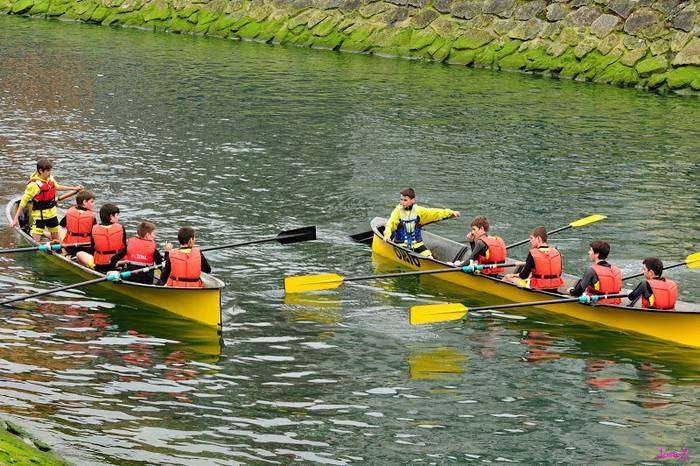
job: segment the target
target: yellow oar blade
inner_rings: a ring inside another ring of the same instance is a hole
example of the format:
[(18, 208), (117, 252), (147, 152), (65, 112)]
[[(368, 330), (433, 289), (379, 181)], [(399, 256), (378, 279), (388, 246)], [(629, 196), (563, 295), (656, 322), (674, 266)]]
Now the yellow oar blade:
[(609, 218), (606, 216), (598, 214), (595, 214), (575, 221), (568, 224), (572, 227), (575, 228), (587, 225), (596, 222)]
[(437, 322), (447, 321), (460, 319), (465, 316), (468, 311), (467, 307), (458, 303), (445, 303), (447, 304), (429, 305), (423, 305), (415, 306), (410, 309), (410, 325), (416, 325)]
[(336, 288), (341, 285), (344, 279), (342, 276), (335, 274), (323, 274), (319, 275), (295, 276), (285, 277), (285, 293), (299, 293)]
[(689, 268), (693, 268), (700, 267), (700, 252), (698, 252), (687, 256), (685, 261), (688, 267)]

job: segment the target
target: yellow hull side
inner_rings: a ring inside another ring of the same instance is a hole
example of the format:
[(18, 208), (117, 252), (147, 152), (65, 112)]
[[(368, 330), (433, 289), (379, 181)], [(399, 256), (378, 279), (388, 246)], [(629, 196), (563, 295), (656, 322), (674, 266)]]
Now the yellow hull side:
[[(656, 338), (694, 347), (700, 347), (700, 313), (680, 313), (619, 308), (610, 306), (593, 306), (574, 303), (540, 306), (550, 311), (570, 316), (581, 320), (598, 323), (607, 326), (635, 332)], [(476, 290), (498, 297), (510, 302), (523, 302), (556, 299), (549, 295), (521, 288), (514, 285), (466, 273), (457, 272), (437, 274), (433, 276), (468, 289)], [(372, 253), (416, 270), (435, 270), (446, 269), (445, 265), (428, 259), (420, 258), (384, 241), (375, 235), (372, 244)]]

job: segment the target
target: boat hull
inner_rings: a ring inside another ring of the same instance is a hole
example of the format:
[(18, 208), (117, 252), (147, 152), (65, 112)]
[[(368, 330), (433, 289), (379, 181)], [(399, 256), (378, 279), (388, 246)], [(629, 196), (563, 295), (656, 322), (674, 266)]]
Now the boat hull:
[[(215, 277), (203, 274), (204, 288), (175, 288), (140, 284), (124, 281), (116, 282), (106, 281), (99, 284), (102, 288), (108, 289), (121, 295), (142, 302), (184, 318), (221, 329), (221, 295), (224, 283)], [(90, 280), (105, 276), (89, 268), (84, 267), (56, 252), (35, 252), (40, 254), (50, 261), (84, 280)], [(6, 213), (9, 221), (12, 220), (18, 199), (13, 199), (7, 206)], [(19, 228), (15, 230), (28, 242), (33, 245), (38, 245), (31, 236)]]
[[(677, 312), (648, 310), (623, 306), (599, 305), (586, 305), (574, 302), (537, 307), (582, 320), (620, 329), (630, 331), (683, 345), (700, 348), (700, 311), (688, 303), (679, 303)], [(464, 288), (477, 291), (501, 298), (506, 302), (525, 302), (555, 299), (563, 295), (521, 288), (513, 284), (491, 277), (460, 272), (436, 274), (432, 276)], [(398, 263), (415, 270), (443, 270), (449, 267), (445, 262), (420, 256), (394, 244), (384, 242), (379, 233), (385, 219), (375, 218), (372, 222), (372, 227), (375, 234), (372, 243), (373, 254)], [(437, 250), (458, 250), (462, 245), (423, 231), (423, 239), (428, 248), (435, 246)], [(572, 278), (567, 276), (567, 282), (571, 284)], [(493, 304), (505, 304), (501, 302)]]

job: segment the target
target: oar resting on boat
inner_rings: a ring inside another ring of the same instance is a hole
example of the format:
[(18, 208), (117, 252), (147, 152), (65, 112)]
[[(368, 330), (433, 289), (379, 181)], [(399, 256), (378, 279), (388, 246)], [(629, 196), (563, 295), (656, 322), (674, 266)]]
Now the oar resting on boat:
[(41, 251), (49, 251), (53, 250), (57, 251), (65, 247), (67, 248), (72, 247), (79, 247), (90, 246), (90, 242), (85, 242), (83, 243), (62, 244), (58, 243), (52, 244), (48, 243), (37, 246), (26, 247), (20, 248), (4, 249), (0, 249), (0, 254), (4, 254), (24, 252)]
[(627, 293), (618, 293), (616, 294), (600, 295), (588, 296), (584, 295), (576, 297), (539, 301), (520, 303), (512, 303), (500, 305), (469, 308), (459, 303), (449, 303), (413, 306), (410, 310), (409, 322), (413, 325), (464, 319), (469, 311), (493, 310), (537, 306), (553, 305), (565, 303), (578, 302), (584, 304), (593, 304), (605, 299), (626, 297)]

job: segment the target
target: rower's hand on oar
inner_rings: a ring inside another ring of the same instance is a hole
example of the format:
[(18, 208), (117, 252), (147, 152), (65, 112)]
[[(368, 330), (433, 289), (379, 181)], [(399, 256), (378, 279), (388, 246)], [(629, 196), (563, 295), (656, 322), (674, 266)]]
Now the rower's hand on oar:
[(387, 243), (389, 242), (390, 238), (388, 236), (384, 235), (383, 238), (384, 242)]
[(107, 277), (111, 277), (108, 279), (111, 281), (116, 281), (120, 280), (120, 272), (118, 271), (110, 271), (106, 274)]
[(454, 211), (452, 217), (455, 218), (459, 218), (461, 215), (462, 214), (458, 211)]
[(163, 247), (165, 252), (168, 252), (172, 250), (173, 248), (173, 247), (172, 243), (166, 241)]

